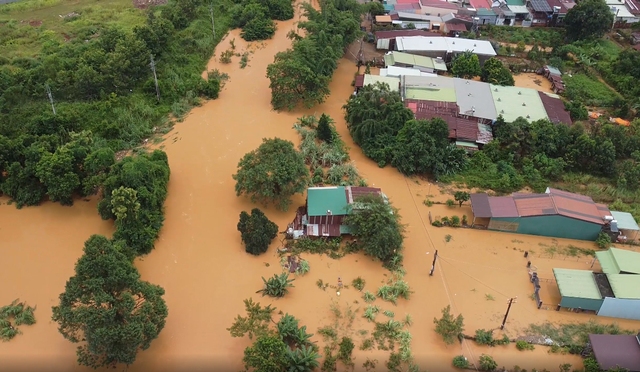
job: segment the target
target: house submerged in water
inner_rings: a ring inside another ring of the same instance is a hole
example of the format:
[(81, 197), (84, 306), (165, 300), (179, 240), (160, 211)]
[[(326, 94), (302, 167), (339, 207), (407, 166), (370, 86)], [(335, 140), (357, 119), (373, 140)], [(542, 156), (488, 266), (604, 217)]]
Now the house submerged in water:
[(287, 237), (297, 239), (304, 236), (315, 237), (337, 237), (350, 233), (349, 227), (342, 222), (351, 210), (357, 210), (357, 206), (354, 205), (354, 200), (360, 197), (368, 195), (376, 195), (382, 197), (385, 201), (387, 198), (379, 188), (348, 186), (332, 186), (330, 187), (312, 187), (307, 189), (307, 200), (306, 205), (298, 208), (294, 221), (287, 227)]

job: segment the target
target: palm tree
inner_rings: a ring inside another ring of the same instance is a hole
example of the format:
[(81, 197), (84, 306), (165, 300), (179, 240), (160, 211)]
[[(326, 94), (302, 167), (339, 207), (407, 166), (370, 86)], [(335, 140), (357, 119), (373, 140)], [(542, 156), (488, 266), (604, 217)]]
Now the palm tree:
[(289, 372), (308, 372), (312, 371), (319, 366), (318, 358), (319, 360), (320, 356), (313, 347), (309, 347), (303, 346), (295, 350), (287, 349), (287, 357), (289, 360)]
[(279, 298), (282, 297), (288, 293), (288, 288), (294, 286), (291, 284), (295, 279), (288, 279), (289, 274), (285, 272), (279, 275), (275, 274), (273, 277), (268, 280), (262, 277), (264, 284), (264, 288), (260, 290), (256, 291), (256, 293), (260, 293), (264, 296), (267, 295), (267, 296)]

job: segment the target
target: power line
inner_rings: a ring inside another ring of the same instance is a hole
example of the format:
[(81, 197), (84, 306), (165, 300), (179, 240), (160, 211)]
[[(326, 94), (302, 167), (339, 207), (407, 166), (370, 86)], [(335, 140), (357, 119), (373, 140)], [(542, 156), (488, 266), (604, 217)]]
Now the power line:
[(488, 288), (505, 297), (505, 298), (509, 298), (510, 297), (506, 295), (492, 287), (478, 279), (460, 269), (440, 256), (440, 259), (445, 262), (449, 263), (452, 267), (474, 280)]

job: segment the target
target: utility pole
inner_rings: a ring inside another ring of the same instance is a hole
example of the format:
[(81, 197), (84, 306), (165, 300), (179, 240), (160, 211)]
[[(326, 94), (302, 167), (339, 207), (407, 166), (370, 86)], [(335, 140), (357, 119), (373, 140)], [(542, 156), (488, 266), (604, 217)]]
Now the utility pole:
[(209, 5), (209, 9), (211, 18), (212, 26), (212, 32), (214, 39), (215, 37), (215, 31), (214, 14), (213, 3), (212, 1)]
[(158, 103), (160, 100), (160, 93), (159, 88), (156, 71), (156, 67), (154, 59), (152, 53), (150, 56), (150, 66), (153, 72), (155, 84), (156, 91)]
[(434, 255), (433, 264), (432, 262), (432, 267), (429, 274), (430, 276), (434, 276), (433, 275), (435, 268), (436, 262), (438, 255), (438, 251), (436, 250)]
[(508, 306), (502, 323), (500, 327), (501, 330), (504, 329), (505, 324), (507, 320), (508, 315), (512, 304), (517, 302), (517, 296), (513, 298), (510, 298), (508, 302)]
[(50, 88), (48, 84), (45, 84), (46, 92), (51, 104), (52, 109), (54, 116), (56, 115), (56, 111), (53, 100), (52, 95)]

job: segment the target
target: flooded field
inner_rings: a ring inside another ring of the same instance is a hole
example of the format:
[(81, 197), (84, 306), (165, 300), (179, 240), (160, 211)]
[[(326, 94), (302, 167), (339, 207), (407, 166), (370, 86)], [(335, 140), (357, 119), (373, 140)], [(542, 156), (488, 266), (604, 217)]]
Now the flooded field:
[[(366, 280), (365, 290), (375, 292), (390, 273), (364, 255), (351, 255), (339, 260), (307, 255), (312, 271), (296, 280), (288, 296), (277, 301), (254, 293), (262, 286), (261, 276), (267, 277), (280, 272), (276, 248), (281, 244), (276, 239), (266, 254), (256, 257), (245, 254), (236, 228), (239, 212), (255, 207), (247, 199), (235, 197), (233, 175), (240, 157), (260, 145), (262, 138), (277, 137), (299, 142), (292, 123), (303, 114), (329, 113), (350, 150), (350, 156), (370, 186), (381, 187), (400, 212), (407, 227), (405, 246), (406, 279), (414, 292), (410, 300), (400, 300), (397, 306), (376, 301), (384, 310), (393, 310), (397, 318), (412, 314), (412, 349), (417, 363), (426, 371), (452, 371), (451, 358), (461, 354), (474, 361), (483, 353), (492, 355), (500, 366), (556, 370), (562, 362), (581, 368), (579, 357), (548, 353), (543, 347), (521, 353), (512, 345), (485, 349), (467, 341), (446, 347), (434, 330), (433, 320), (447, 304), (465, 317), (465, 333), (472, 334), (479, 328), (498, 329), (510, 297), (519, 296), (512, 309), (504, 332), (515, 338), (529, 323), (586, 321), (596, 316), (553, 311), (559, 295), (552, 285), (543, 286), (543, 300), (550, 310), (538, 310), (532, 300), (524, 250), (543, 279), (551, 279), (551, 267), (588, 268), (592, 259), (557, 255), (558, 249), (569, 245), (593, 249), (593, 243), (561, 240), (468, 229), (437, 228), (429, 225), (429, 217), (466, 214), (471, 222), (471, 207), (425, 206), (424, 199), (442, 202), (449, 198), (438, 185), (424, 180), (408, 179), (389, 167), (382, 169), (366, 158), (350, 139), (341, 108), (353, 90), (351, 84), (357, 67), (343, 58), (331, 82), (331, 96), (321, 105), (310, 110), (279, 114), (271, 110), (269, 82), (264, 73), (274, 54), (291, 45), (285, 35), (294, 25), (294, 21), (280, 22), (274, 39), (248, 47), (235, 30), (216, 49), (217, 56), (235, 40), (237, 52), (251, 51), (247, 68), (240, 68), (240, 56), (225, 66), (214, 56), (208, 66), (231, 76), (219, 98), (197, 108), (169, 134), (161, 145), (168, 154), (171, 170), (165, 225), (153, 251), (136, 262), (143, 279), (164, 287), (169, 311), (166, 327), (147, 351), (141, 352), (129, 371), (240, 370), (243, 351), (250, 340), (232, 338), (227, 330), (237, 314), (244, 314), (243, 299), (251, 298), (263, 304), (271, 303), (278, 309), (298, 317), (311, 333), (330, 322), (330, 306), (334, 301), (342, 308), (360, 309), (352, 326), (356, 371), (365, 370), (361, 367), (366, 358), (378, 359), (378, 371), (384, 371), (389, 352), (357, 350), (361, 339), (356, 331), (372, 327), (361, 316), (364, 303), (356, 289), (345, 289), (341, 294), (317, 288), (317, 279), (335, 285), (339, 276), (346, 285), (359, 276)], [(0, 361), (27, 369), (37, 363), (41, 370), (90, 371), (76, 365), (75, 346), (63, 338), (50, 320), (52, 309), (82, 250), (83, 242), (92, 234), (111, 234), (112, 225), (99, 219), (95, 201), (79, 201), (71, 208), (46, 203), (39, 207), (18, 210), (4, 201), (0, 208), (0, 226), (3, 238), (0, 305), (18, 298), (36, 306), (37, 325), (22, 328), (23, 334), (0, 346)], [(299, 195), (289, 212), (277, 212), (272, 206), (264, 211), (283, 230), (292, 219), (295, 208), (305, 202)], [(428, 274), (435, 249), (440, 257), (433, 277)], [(617, 322), (623, 326), (639, 328), (640, 322)]]

